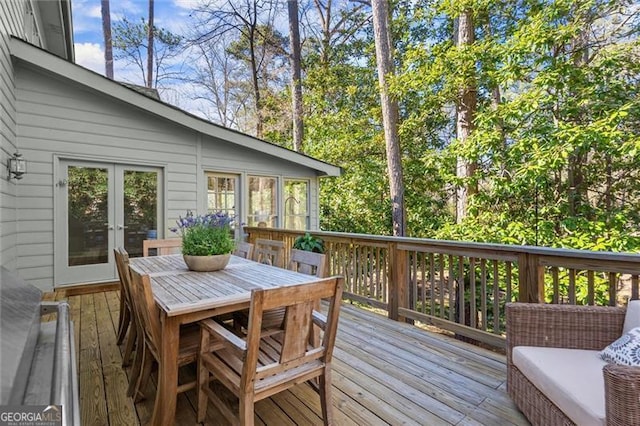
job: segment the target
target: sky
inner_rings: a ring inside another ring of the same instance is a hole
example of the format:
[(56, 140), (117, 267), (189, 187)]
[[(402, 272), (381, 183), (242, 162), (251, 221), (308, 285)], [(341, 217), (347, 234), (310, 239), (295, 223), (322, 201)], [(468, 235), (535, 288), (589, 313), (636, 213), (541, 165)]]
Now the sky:
[[(72, 11), (75, 45), (76, 63), (104, 75), (104, 44), (101, 15), (101, 0), (72, 0)], [(190, 9), (198, 2), (195, 0), (155, 0), (155, 10), (154, 15), (155, 25), (180, 34), (186, 24)], [(147, 20), (148, 14), (148, 0), (110, 0), (110, 5), (112, 24), (126, 16), (132, 20), (137, 20), (143, 17)], [(114, 72), (116, 79), (120, 80), (129, 75), (129, 71), (120, 64), (116, 63)]]
[[(104, 38), (102, 29), (101, 6), (101, 0), (72, 0), (72, 13), (76, 63), (100, 74), (105, 76), (104, 53)], [(154, 22), (157, 27), (166, 29), (176, 34), (185, 34), (189, 23), (189, 13), (201, 0), (154, 0)], [(211, 108), (208, 103), (192, 95), (194, 90), (189, 83), (179, 81), (165, 84), (159, 89), (162, 100), (204, 118), (211, 118)], [(110, 8), (112, 23), (112, 27), (125, 16), (131, 21), (136, 21), (142, 18), (148, 19), (148, 0), (110, 0)], [(143, 85), (142, 71), (135, 65), (128, 65), (123, 61), (114, 58), (114, 80)], [(188, 51), (182, 56), (175, 58), (176, 63), (187, 60)]]

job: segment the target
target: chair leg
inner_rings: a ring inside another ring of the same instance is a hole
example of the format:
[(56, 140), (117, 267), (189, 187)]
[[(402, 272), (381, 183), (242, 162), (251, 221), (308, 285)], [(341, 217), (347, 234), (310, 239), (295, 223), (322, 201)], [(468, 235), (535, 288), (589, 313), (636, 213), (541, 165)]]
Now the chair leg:
[(241, 426), (254, 426), (254, 405), (253, 394), (240, 395), (239, 419)]
[(123, 355), (122, 366), (125, 367), (129, 365), (131, 361), (131, 357), (134, 347), (136, 347), (137, 337), (137, 328), (133, 322), (131, 322), (131, 326), (129, 328), (129, 332), (126, 345), (125, 346), (124, 354)]
[(154, 361), (152, 356), (149, 351), (145, 349), (142, 365), (143, 364), (142, 370), (137, 382), (136, 388), (134, 392), (134, 401), (137, 402), (141, 400), (144, 395), (143, 390), (147, 387), (149, 380)]
[(136, 391), (143, 364), (146, 349), (143, 338), (138, 331), (136, 334), (137, 340), (136, 345), (136, 349), (134, 357), (133, 364), (130, 375), (129, 385), (127, 391), (127, 396), (131, 397), (135, 396), (134, 391)]
[(117, 343), (119, 346), (123, 342), (131, 321), (131, 312), (127, 304), (121, 301), (121, 309), (119, 319), (119, 327), (117, 339)]
[[(197, 406), (197, 423), (203, 423), (205, 419), (206, 415), (207, 408), (208, 402), (208, 396), (206, 392), (205, 387), (209, 387), (209, 372), (206, 368), (202, 368), (199, 364), (198, 366), (197, 385), (197, 393), (198, 397)], [(197, 362), (200, 364), (200, 361)]]
[(203, 355), (207, 353), (210, 347), (210, 334), (201, 328), (200, 335), (200, 348), (197, 360), (197, 367), (196, 388), (198, 401), (197, 408), (197, 422), (200, 423), (204, 422), (207, 410), (208, 396), (207, 392), (210, 387), (209, 382), (209, 371), (205, 366), (202, 359)]
[(322, 413), (324, 425), (333, 425), (332, 408), (331, 383), (331, 372), (330, 367), (328, 364), (325, 368), (325, 373), (319, 377), (319, 389), (321, 404)]

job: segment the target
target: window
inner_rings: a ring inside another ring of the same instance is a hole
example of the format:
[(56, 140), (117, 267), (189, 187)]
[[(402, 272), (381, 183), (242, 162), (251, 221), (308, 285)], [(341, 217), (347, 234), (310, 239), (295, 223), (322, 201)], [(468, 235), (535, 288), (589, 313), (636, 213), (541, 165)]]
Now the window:
[(26, 40), (32, 44), (37, 46), (41, 46), (41, 42), (39, 33), (38, 25), (31, 1), (26, 2), (24, 20), (24, 35)]
[(308, 181), (300, 180), (285, 180), (284, 185), (284, 229), (305, 230), (309, 229), (310, 222), (309, 213), (309, 185)]
[(268, 227), (277, 227), (277, 199), (278, 195), (277, 190), (277, 179), (272, 177), (248, 176), (249, 200), (247, 223), (248, 226)]
[(207, 208), (208, 212), (213, 213), (222, 211), (227, 213), (232, 217), (236, 217), (236, 212), (238, 192), (238, 176), (207, 173)]

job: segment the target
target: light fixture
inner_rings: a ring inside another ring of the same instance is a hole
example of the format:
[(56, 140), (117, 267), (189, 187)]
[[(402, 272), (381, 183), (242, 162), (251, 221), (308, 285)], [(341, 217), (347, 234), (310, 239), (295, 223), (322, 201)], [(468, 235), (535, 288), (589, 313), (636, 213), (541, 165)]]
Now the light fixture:
[(13, 178), (17, 180), (20, 180), (26, 172), (26, 159), (22, 158), (22, 154), (16, 152), (13, 156), (9, 158), (8, 165), (7, 165), (9, 173), (9, 178)]

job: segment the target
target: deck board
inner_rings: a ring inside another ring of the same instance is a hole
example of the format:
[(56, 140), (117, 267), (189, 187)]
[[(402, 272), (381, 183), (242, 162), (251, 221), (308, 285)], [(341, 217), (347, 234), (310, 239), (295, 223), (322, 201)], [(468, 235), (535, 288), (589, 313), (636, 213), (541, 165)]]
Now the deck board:
[[(333, 366), (333, 407), (335, 423), (341, 425), (382, 425), (386, 424), (429, 425), (529, 425), (506, 394), (506, 369), (504, 356), (454, 339), (448, 336), (428, 332), (407, 324), (391, 321), (384, 317), (346, 304), (342, 308)], [(97, 293), (72, 295), (68, 297), (71, 308), (71, 316), (75, 323), (82, 419), (84, 424), (124, 425), (147, 424), (152, 411), (156, 380), (153, 375), (145, 391), (149, 397), (135, 404), (126, 395), (129, 370), (121, 367), (123, 346), (115, 346), (119, 309), (119, 295), (115, 290)], [(319, 397), (306, 383), (256, 404), (256, 425), (322, 425)], [(194, 390), (178, 397), (175, 425), (191, 425), (195, 423), (196, 396)], [(209, 403), (206, 424), (226, 425), (215, 406)], [(180, 380), (192, 380), (196, 372), (184, 367), (180, 373)]]

